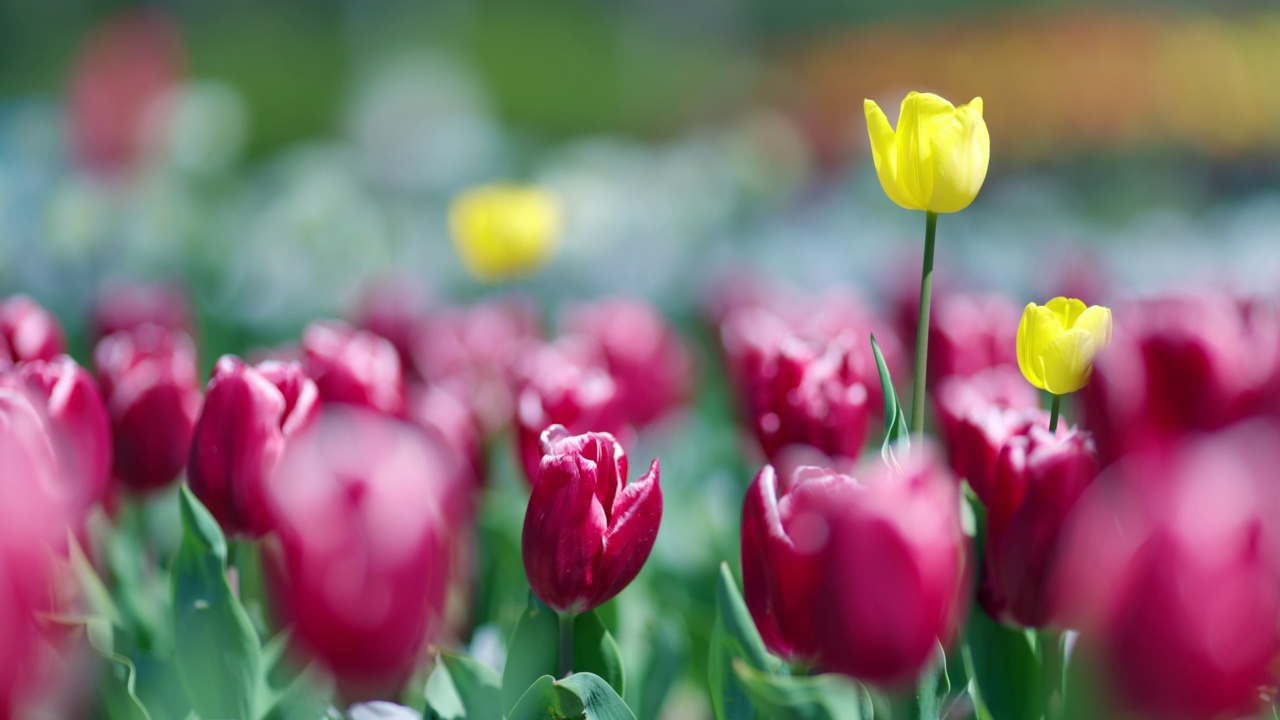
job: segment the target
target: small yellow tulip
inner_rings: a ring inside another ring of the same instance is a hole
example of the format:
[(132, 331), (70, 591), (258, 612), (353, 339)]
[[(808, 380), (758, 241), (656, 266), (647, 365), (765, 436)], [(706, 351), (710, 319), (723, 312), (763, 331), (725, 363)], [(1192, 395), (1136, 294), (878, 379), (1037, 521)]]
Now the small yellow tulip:
[(485, 282), (498, 282), (530, 274), (543, 266), (557, 248), (562, 221), (561, 205), (555, 195), (541, 187), (505, 184), (496, 184), (470, 189), (454, 199), (449, 211), (449, 221), (455, 247), (463, 264), (472, 275)]
[(975, 98), (968, 104), (957, 107), (935, 94), (910, 92), (903, 100), (896, 130), (891, 128), (885, 115), (875, 102), (868, 99), (864, 103), (874, 163), (881, 184), (888, 197), (903, 208), (940, 213), (958, 212), (971, 203), (983, 184), (988, 168), (990, 145), (988, 130), (982, 116), (982, 98)]
[(1016, 344), (1019, 367), (1028, 381), (1036, 387), (1057, 395), (1073, 392), (1087, 384), (1095, 354), (1110, 341), (1112, 328), (1112, 310), (1102, 306), (1085, 306), (1081, 300), (1056, 297), (1041, 307), (1032, 302), (1026, 306), (1018, 328)]

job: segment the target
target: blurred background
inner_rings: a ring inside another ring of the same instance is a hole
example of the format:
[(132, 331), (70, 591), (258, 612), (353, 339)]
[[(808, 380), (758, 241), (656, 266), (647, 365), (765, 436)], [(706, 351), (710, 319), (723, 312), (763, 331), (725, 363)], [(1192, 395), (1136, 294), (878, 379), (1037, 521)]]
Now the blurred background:
[(373, 277), (408, 276), (430, 298), (471, 298), (486, 290), (466, 276), (453, 254), (444, 217), (450, 198), (470, 184), (505, 179), (546, 183), (562, 195), (568, 216), (563, 250), (549, 269), (522, 289), (551, 301), (611, 292), (644, 293), (670, 309), (695, 301), (713, 267), (752, 265), (811, 285), (909, 280), (922, 222), (886, 200), (869, 161), (861, 101), (870, 97), (891, 110), (909, 89), (933, 90), (958, 103), (982, 95), (993, 144), (988, 184), (970, 210), (943, 219), (939, 266), (979, 287), (998, 286), (1041, 301), (1059, 286), (1150, 288), (1197, 280), (1269, 289), (1276, 278), (1280, 125), (1280, 11), (1266, 2), (1081, 2), (1073, 0), (919, 0), (915, 2), (684, 0), (435, 0), (299, 0), (154, 3), (6, 0), (0, 3), (0, 292), (29, 292), (72, 323), (101, 284), (117, 278), (177, 279), (190, 287), (215, 353), (294, 334), (305, 320), (346, 310)]

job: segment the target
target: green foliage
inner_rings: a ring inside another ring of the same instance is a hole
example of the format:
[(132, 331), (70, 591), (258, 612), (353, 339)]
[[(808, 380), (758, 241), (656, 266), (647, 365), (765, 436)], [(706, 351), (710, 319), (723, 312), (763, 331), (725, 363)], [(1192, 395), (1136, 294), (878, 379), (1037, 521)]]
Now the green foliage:
[(898, 453), (905, 454), (910, 446), (910, 432), (908, 422), (898, 398), (888, 368), (873, 335), (871, 335), (871, 344), (877, 367), (884, 403), (884, 438), (881, 450), (882, 459), (891, 466), (896, 467)]
[(502, 678), (496, 671), (470, 657), (441, 650), (438, 662), (428, 681), (426, 692), (427, 714), (433, 720), (478, 720), (482, 718), (499, 718), (502, 714)]
[(588, 672), (575, 674), (557, 683), (551, 675), (542, 676), (528, 688), (507, 716), (507, 720), (636, 720), (634, 715), (611, 685), (599, 676)]

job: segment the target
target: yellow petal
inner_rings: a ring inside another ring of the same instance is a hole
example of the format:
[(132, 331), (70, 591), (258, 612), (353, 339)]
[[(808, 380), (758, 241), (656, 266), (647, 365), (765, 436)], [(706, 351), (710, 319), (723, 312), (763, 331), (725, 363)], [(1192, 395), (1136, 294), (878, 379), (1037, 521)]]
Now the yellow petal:
[(560, 206), (553, 194), (539, 188), (507, 185), (494, 185), (477, 188), (460, 195), (450, 206), (449, 220), (455, 246), (464, 265), (474, 276), (484, 281), (499, 281), (527, 274), (541, 267), (554, 251), (560, 228)]
[(1056, 297), (1046, 302), (1045, 307), (1051, 310), (1059, 319), (1064, 329), (1072, 328), (1080, 316), (1087, 310), (1083, 302), (1074, 298)]
[(1065, 394), (1078, 390), (1087, 383), (1097, 346), (1093, 335), (1083, 329), (1070, 329), (1054, 338), (1045, 349), (1040, 357), (1044, 380), (1044, 389), (1055, 394)]
[(949, 114), (940, 116), (931, 132), (933, 172), (932, 193), (929, 204), (931, 210), (942, 213), (962, 210), (974, 200), (985, 179), (989, 161), (989, 134), (981, 114), (982, 104), (981, 98), (976, 98), (969, 104), (956, 108)]
[(1044, 351), (1055, 338), (1063, 333), (1064, 329), (1057, 315), (1047, 308), (1030, 303), (1026, 307), (1019, 325), (1016, 341), (1016, 347), (1019, 367), (1027, 380), (1037, 388), (1046, 389), (1043, 366), (1041, 360)]
[(934, 176), (931, 137), (940, 122), (946, 122), (947, 117), (954, 114), (954, 107), (944, 99), (934, 94), (910, 92), (903, 100), (897, 127), (897, 162), (898, 182), (903, 194), (913, 199), (916, 208), (924, 210), (931, 209), (930, 201), (933, 191)]
[(1089, 306), (1075, 321), (1071, 327), (1086, 331), (1094, 337), (1098, 350), (1110, 343), (1112, 324), (1112, 314), (1110, 309), (1102, 306)]
[(897, 204), (905, 208), (920, 210), (924, 209), (915, 198), (903, 192), (898, 180), (897, 149), (897, 136), (884, 113), (874, 101), (865, 98), (864, 108), (872, 151), (872, 155), (878, 178), (887, 196)]

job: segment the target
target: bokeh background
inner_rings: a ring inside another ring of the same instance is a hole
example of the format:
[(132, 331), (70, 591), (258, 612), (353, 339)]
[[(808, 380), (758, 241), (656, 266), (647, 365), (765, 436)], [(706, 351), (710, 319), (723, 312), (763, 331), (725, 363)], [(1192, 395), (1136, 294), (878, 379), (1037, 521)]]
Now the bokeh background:
[(120, 277), (181, 280), (191, 289), (215, 353), (288, 336), (307, 319), (347, 309), (371, 279), (396, 273), (420, 285), (427, 297), (472, 297), (486, 290), (464, 275), (450, 247), (444, 215), (450, 198), (467, 185), (504, 178), (545, 183), (562, 194), (569, 216), (562, 254), (524, 289), (549, 299), (614, 292), (644, 293), (669, 308), (689, 304), (724, 264), (751, 265), (809, 284), (906, 281), (919, 240), (918, 217), (895, 208), (879, 190), (869, 161), (861, 103), (866, 96), (892, 108), (908, 89), (933, 90), (957, 102), (984, 96), (993, 149), (989, 182), (972, 209), (941, 223), (940, 266), (978, 286), (1001, 286), (1038, 300), (1060, 287), (1145, 289), (1197, 280), (1258, 288), (1274, 286), (1280, 108), (1280, 12), (1266, 2), (878, 1), (661, 0), (520, 2), (513, 0), (304, 0), (150, 3), (7, 0), (0, 4), (0, 290), (30, 292), (65, 318), (75, 318), (101, 284)]

